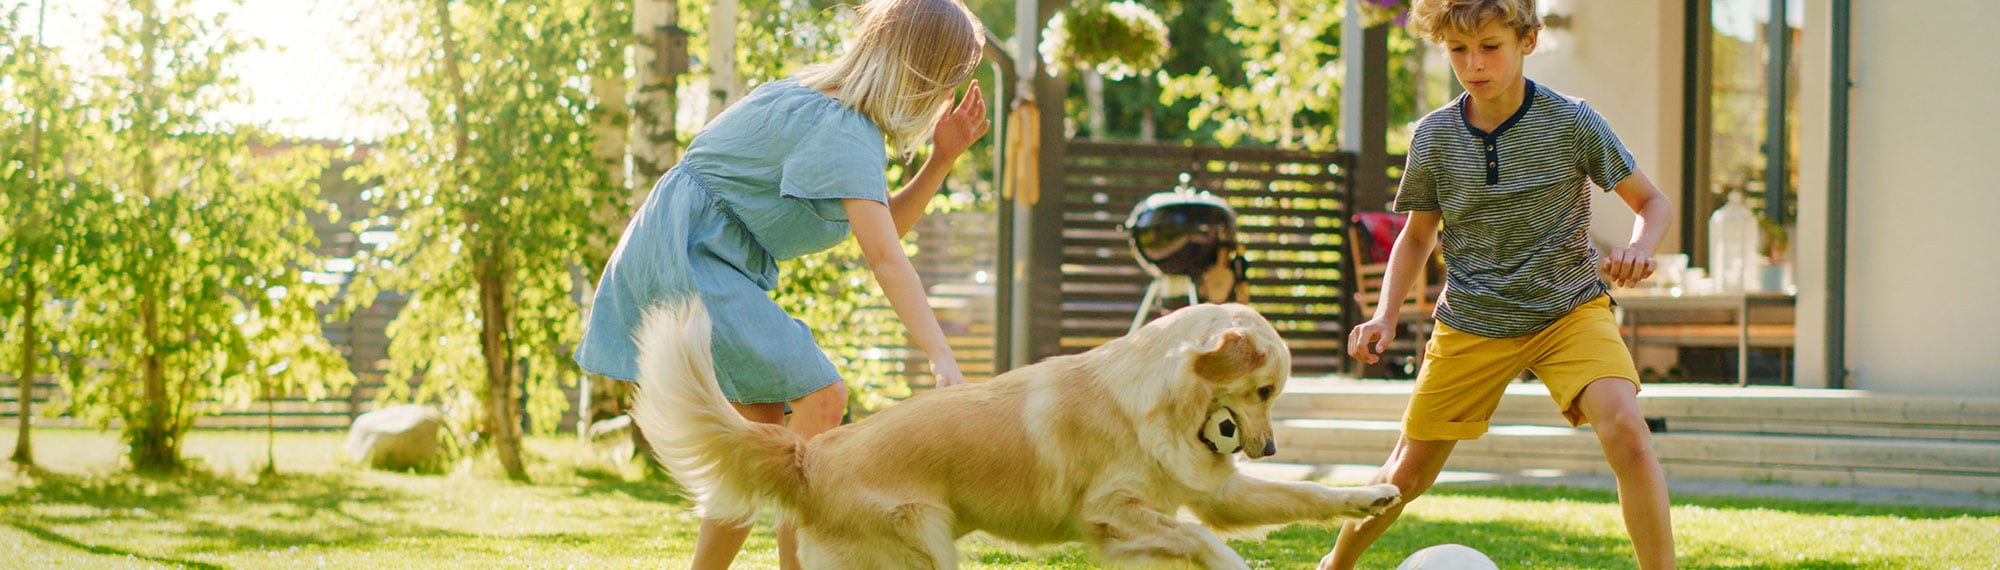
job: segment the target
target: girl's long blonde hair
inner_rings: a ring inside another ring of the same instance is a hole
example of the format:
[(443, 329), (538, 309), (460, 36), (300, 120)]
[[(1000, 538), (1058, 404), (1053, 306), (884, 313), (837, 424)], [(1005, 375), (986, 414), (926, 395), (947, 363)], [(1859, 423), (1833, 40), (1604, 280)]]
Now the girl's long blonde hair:
[(889, 144), (906, 157), (913, 154), (916, 145), (928, 140), (938, 119), (947, 109), (958, 85), (969, 79), (981, 58), (985, 33), (982, 23), (958, 0), (870, 0), (857, 7), (861, 22), (845, 53), (835, 61), (806, 67), (797, 75), (802, 86), (827, 92), (873, 119)]

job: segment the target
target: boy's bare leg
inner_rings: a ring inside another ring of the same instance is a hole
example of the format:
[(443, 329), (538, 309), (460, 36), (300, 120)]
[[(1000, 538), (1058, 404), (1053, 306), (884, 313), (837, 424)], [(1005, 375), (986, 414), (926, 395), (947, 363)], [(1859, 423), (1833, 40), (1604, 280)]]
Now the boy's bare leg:
[[(840, 425), (847, 403), (847, 392), (844, 381), (838, 381), (790, 403), (792, 411), (788, 426), (790, 430), (809, 440), (813, 437)], [(796, 530), (788, 523), (781, 523), (777, 531), (780, 565), (782, 570), (800, 570), (801, 566), (797, 556)]]
[(1642, 570), (1673, 569), (1676, 565), (1666, 481), (1651, 442), (1650, 433), (1639, 410), (1636, 398), (1637, 387), (1625, 379), (1603, 378), (1587, 386), (1574, 404), (1589, 421), (1598, 436), (1607, 460), (1614, 471), (1623, 518)]
[(1371, 480), (1370, 484), (1389, 482), (1395, 484), (1402, 492), (1400, 502), (1382, 513), (1365, 519), (1346, 523), (1338, 536), (1334, 550), (1323, 558), (1318, 566), (1319, 570), (1347, 570), (1353, 568), (1364, 552), (1388, 530), (1408, 504), (1432, 486), (1457, 441), (1430, 441), (1412, 440), (1406, 436), (1401, 438), (1389, 459)]
[[(737, 525), (716, 520), (703, 518), (700, 526), (692, 562), (690, 567), (694, 570), (727, 570), (739, 552), (751, 529), (750, 525)], [(781, 424), (785, 421), (783, 404), (774, 403), (754, 404), (732, 404), (736, 411), (750, 421), (771, 424)]]

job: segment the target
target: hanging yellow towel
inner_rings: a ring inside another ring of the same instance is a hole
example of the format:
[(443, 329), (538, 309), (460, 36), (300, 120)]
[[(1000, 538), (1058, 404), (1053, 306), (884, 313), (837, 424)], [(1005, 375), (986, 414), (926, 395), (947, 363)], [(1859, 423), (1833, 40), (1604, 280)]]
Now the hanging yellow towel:
[(1039, 110), (1031, 98), (1018, 98), (1012, 103), (1006, 127), (1006, 172), (1003, 178), (1002, 199), (1013, 199), (1018, 195), (1020, 200), (1029, 205), (1033, 205), (1039, 200)]

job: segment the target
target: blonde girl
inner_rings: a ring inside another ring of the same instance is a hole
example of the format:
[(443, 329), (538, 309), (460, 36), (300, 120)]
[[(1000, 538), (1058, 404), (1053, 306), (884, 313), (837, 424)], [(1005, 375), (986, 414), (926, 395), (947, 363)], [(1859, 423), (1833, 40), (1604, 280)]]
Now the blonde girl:
[[(872, 0), (859, 7), (859, 27), (843, 55), (831, 62), (809, 67), (794, 77), (762, 85), (718, 116), (693, 139), (679, 163), (661, 178), (629, 224), (601, 279), (587, 327), (573, 358), (588, 371), (627, 381), (635, 379), (637, 350), (632, 337), (648, 307), (697, 296), (714, 318), (712, 344), (720, 389), (748, 420), (780, 425), (808, 438), (839, 425), (847, 399), (845, 385), (805, 324), (785, 313), (769, 296), (779, 280), (777, 262), (825, 250), (852, 236), (895, 313), (927, 357), (940, 388), (965, 382), (900, 239), (916, 222), (955, 161), (989, 129), (981, 92), (975, 83), (953, 104), (958, 87), (968, 81), (982, 56), (984, 28), (960, 0)], [(749, 533), (746, 526), (711, 520), (702, 523), (692, 567), (727, 568)], [(927, 140), (932, 150), (914, 177), (892, 196), (887, 192), (887, 147), (907, 159)], [(798, 568), (792, 531), (779, 528), (780, 566)]]

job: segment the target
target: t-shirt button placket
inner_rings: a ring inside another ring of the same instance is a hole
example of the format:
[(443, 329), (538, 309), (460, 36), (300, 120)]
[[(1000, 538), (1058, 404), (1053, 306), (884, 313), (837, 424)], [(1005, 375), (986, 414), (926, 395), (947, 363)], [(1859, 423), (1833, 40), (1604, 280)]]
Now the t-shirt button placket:
[(1496, 150), (1497, 140), (1491, 137), (1483, 137), (1481, 143), (1484, 148), (1487, 184), (1498, 184), (1498, 166), (1497, 162), (1498, 158)]

